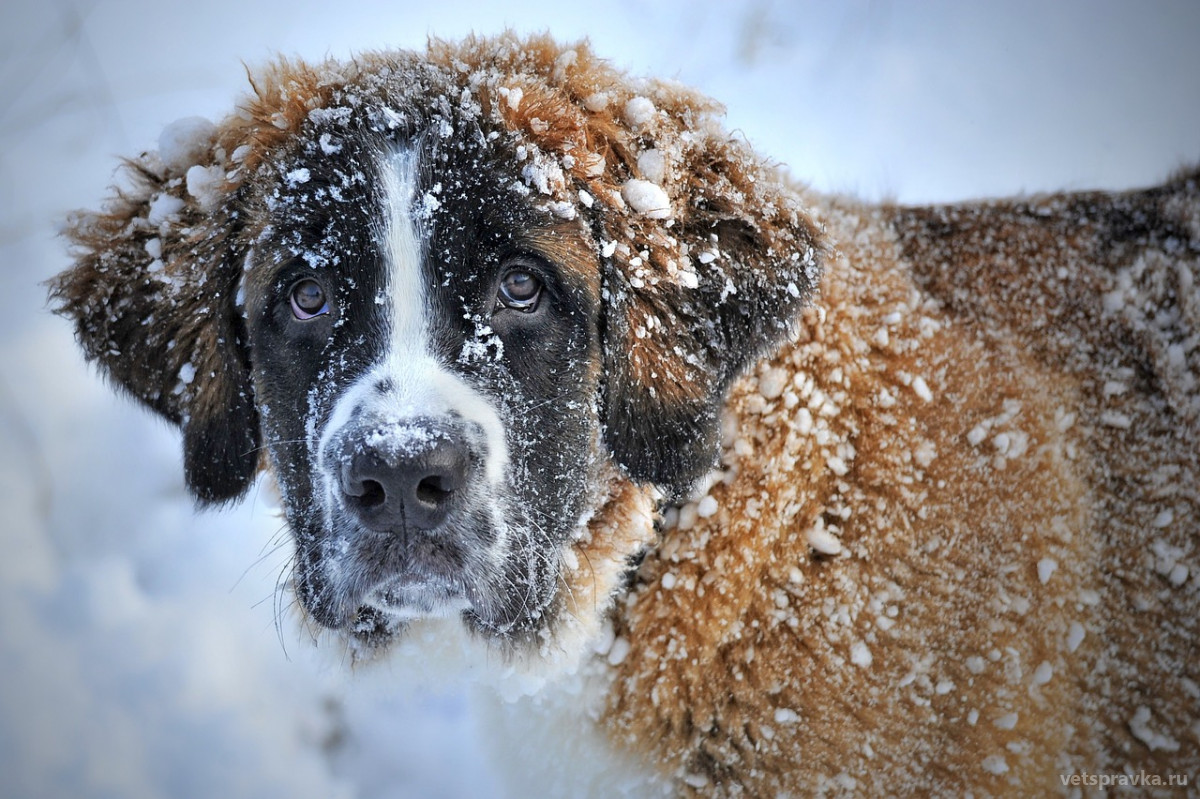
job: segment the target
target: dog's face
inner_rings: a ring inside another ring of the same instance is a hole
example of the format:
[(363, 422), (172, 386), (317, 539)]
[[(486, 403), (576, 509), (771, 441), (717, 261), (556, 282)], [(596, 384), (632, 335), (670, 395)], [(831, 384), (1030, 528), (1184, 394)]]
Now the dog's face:
[[(69, 231), (80, 248), (78, 263), (53, 286), (61, 311), (75, 318), (82, 345), (123, 387), (182, 428), (187, 482), (199, 500), (218, 503), (243, 494), (263, 460), (277, 480), (296, 545), (295, 587), (309, 615), (323, 625), (379, 642), (410, 618), (452, 614), (492, 640), (544, 642), (561, 622), (580, 554), (594, 573), (618, 571), (635, 552), (594, 540), (594, 520), (619, 493), (612, 481), (680, 494), (713, 464), (723, 395), (744, 366), (784, 337), (816, 279), (821, 244), (813, 226), (778, 180), (714, 124), (711, 104), (673, 85), (630, 82), (586, 51), (505, 38), (311, 68), (284, 64), (257, 78), (255, 100), (201, 139), (190, 164), (150, 153), (134, 164), (136, 184), (101, 214), (80, 216)], [(607, 593), (589, 611), (605, 612)]]
[(443, 119), (438, 127), (381, 131), (315, 130), (277, 163), (278, 180), (260, 187), (262, 232), (248, 254), (244, 299), (251, 369), (264, 440), (297, 544), (299, 594), (311, 615), (326, 626), (367, 628), (374, 619), (460, 612), (475, 627), (504, 636), (533, 628), (553, 601), (561, 549), (577, 529), (595, 483), (599, 428), (599, 253), (582, 221), (549, 214), (521, 179), (518, 156), (477, 130), (457, 133), (461, 120)]

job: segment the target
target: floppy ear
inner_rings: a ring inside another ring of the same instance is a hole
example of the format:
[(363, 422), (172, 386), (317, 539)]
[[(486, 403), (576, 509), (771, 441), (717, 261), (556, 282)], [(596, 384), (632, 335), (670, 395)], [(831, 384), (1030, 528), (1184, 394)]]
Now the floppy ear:
[(675, 495), (685, 493), (715, 462), (719, 444), (720, 415), (731, 382), (789, 336), (818, 279), (825, 248), (820, 231), (799, 205), (798, 193), (719, 126), (706, 101), (678, 87), (651, 83), (641, 88), (645, 95), (625, 101), (622, 123), (635, 131), (626, 151), (610, 150), (609, 168), (620, 191), (599, 219), (606, 297), (603, 324), (606, 387), (604, 401), (605, 439), (614, 457), (635, 479), (651, 481)]
[(165, 130), (158, 153), (145, 154), (125, 164), (130, 186), (117, 192), (101, 212), (79, 212), (68, 221), (65, 232), (74, 246), (75, 265), (49, 283), (55, 311), (75, 321), (76, 336), (88, 359), (97, 363), (107, 376), (142, 403), (182, 428), (185, 475), (189, 490), (202, 503), (217, 503), (241, 497), (254, 478), (258, 463), (259, 425), (253, 399), (241, 317), (235, 303), (244, 255), (239, 246), (236, 182), (230, 180), (225, 150), (216, 143), (217, 129), (202, 120), (186, 120)]
[(781, 197), (764, 197), (765, 175), (729, 200), (727, 175), (733, 166), (720, 160), (704, 160), (684, 167), (703, 169), (687, 186), (688, 193), (671, 201), (680, 206), (675, 228), (644, 236), (643, 241), (667, 244), (627, 251), (619, 244), (605, 263), (604, 351), (606, 383), (604, 408), (605, 440), (614, 456), (635, 479), (652, 481), (673, 495), (683, 494), (714, 465), (719, 445), (720, 414), (731, 382), (788, 337), (817, 279), (821, 249), (814, 227)]

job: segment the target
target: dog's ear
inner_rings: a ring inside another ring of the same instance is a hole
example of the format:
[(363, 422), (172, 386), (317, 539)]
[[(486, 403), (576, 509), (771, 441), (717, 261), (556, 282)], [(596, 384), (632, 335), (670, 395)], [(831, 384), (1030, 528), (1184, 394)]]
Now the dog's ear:
[(732, 381), (790, 335), (819, 277), (826, 246), (818, 227), (801, 207), (798, 192), (718, 124), (714, 104), (675, 85), (650, 83), (640, 86), (641, 93), (616, 100), (615, 128), (628, 135), (609, 137), (604, 185), (588, 184), (605, 199), (596, 215), (604, 281), (603, 343), (606, 381), (603, 412), (606, 442), (614, 457), (635, 479), (652, 481), (673, 495), (683, 494), (714, 464), (718, 450), (721, 411)]
[(616, 245), (604, 260), (606, 301), (603, 321), (606, 385), (604, 411), (605, 437), (611, 452), (635, 479), (652, 481), (673, 495), (681, 495), (714, 464), (719, 445), (720, 416), (731, 382), (789, 336), (816, 281), (823, 248), (815, 228), (767, 173), (751, 177), (743, 150), (726, 141), (715, 144), (680, 164), (688, 176), (676, 185), (682, 193), (669, 197), (675, 225), (655, 230), (643, 220), (631, 237), (613, 232)]
[(236, 163), (219, 143), (217, 129), (202, 120), (184, 120), (166, 129), (158, 150), (125, 163), (126, 187), (118, 190), (101, 212), (81, 212), (70, 218), (64, 232), (73, 244), (74, 266), (50, 281), (51, 298), (57, 312), (74, 320), (77, 338), (89, 360), (96, 362), (105, 374), (134, 397), (182, 429), (185, 475), (189, 490), (202, 504), (224, 502), (243, 495), (257, 471), (259, 427), (253, 400), (243, 326), (237, 298), (245, 253), (240, 249)]

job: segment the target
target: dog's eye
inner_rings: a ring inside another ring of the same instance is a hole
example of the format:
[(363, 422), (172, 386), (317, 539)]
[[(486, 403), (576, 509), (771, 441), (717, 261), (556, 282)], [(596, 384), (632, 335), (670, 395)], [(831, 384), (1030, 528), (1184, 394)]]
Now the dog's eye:
[(312, 279), (304, 279), (295, 284), (291, 290), (290, 299), (291, 308), (295, 317), (300, 320), (307, 320), (329, 313), (329, 307), (324, 290), (318, 282)]
[(543, 287), (542, 282), (534, 275), (522, 268), (512, 268), (501, 279), (499, 287), (499, 303), (505, 307), (526, 312), (531, 312), (536, 309)]

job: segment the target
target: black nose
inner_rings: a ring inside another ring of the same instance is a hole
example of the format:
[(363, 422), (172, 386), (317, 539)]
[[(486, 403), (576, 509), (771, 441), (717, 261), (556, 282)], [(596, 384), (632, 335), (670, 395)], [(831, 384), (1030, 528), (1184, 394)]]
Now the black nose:
[(376, 447), (348, 444), (342, 460), (341, 487), (346, 505), (368, 529), (383, 532), (414, 528), (426, 531), (433, 530), (444, 522), (467, 483), (471, 461), (468, 449), (460, 437), (449, 433), (430, 431), (423, 442), (397, 447)]

